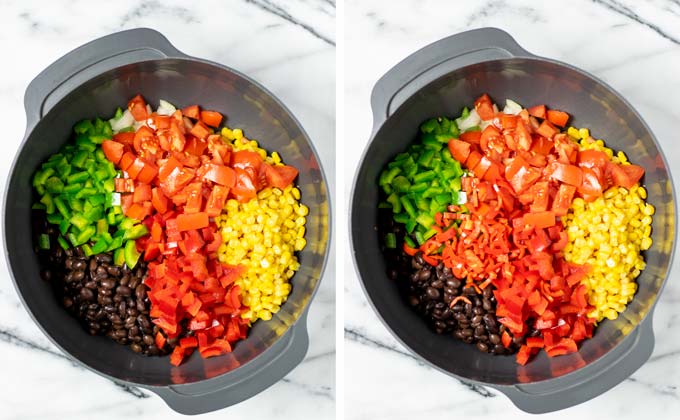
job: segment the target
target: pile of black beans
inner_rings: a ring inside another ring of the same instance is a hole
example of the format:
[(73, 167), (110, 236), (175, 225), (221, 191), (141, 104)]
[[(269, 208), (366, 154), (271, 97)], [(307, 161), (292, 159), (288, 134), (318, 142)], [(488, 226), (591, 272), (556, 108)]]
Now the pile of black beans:
[(114, 265), (111, 252), (86, 257), (81, 247), (64, 250), (57, 244), (55, 227), (45, 225), (44, 230), (51, 236), (51, 249), (39, 252), (43, 265), (41, 276), (44, 280), (51, 283), (58, 297), (66, 309), (77, 318), (90, 334), (108, 336), (119, 344), (128, 345), (134, 352), (151, 356), (168, 354), (176, 344), (176, 339), (167, 341), (164, 348), (157, 348), (154, 338), (160, 328), (152, 323), (149, 315), (150, 302), (147, 296), (147, 287), (143, 283), (146, 270), (145, 263), (141, 260), (134, 269), (123, 266)]
[[(464, 282), (454, 277), (450, 269), (441, 263), (435, 267), (424, 261), (422, 253), (418, 252), (412, 257), (403, 252), (401, 245), (405, 234), (403, 225), (396, 223), (388, 216), (382, 218), (378, 230), (383, 239), (388, 232), (396, 233), (398, 245), (396, 249), (383, 248), (389, 278), (395, 281), (410, 306), (414, 308), (436, 333), (450, 335), (469, 344), (474, 344), (479, 351), (498, 355), (511, 354), (517, 351), (521, 342), (520, 338), (514, 339), (508, 349), (501, 344), (501, 337), (506, 328), (498, 320), (495, 313), (496, 301), (491, 287), (486, 287), (480, 295), (473, 287), (464, 287)], [(451, 307), (452, 301), (459, 296), (464, 296), (470, 303), (460, 299)]]

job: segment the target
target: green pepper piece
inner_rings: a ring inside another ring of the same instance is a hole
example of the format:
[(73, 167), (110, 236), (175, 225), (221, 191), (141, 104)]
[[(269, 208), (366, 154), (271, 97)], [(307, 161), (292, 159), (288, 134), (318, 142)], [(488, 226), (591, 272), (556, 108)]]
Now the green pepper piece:
[(75, 195), (76, 194), (83, 188), (82, 184), (78, 183), (74, 184), (70, 184), (65, 186), (62, 191), (63, 194), (71, 194)]
[(89, 226), (90, 222), (87, 218), (80, 214), (74, 214), (70, 219), (70, 223), (77, 227), (78, 229), (82, 231), (87, 227)]
[(83, 134), (88, 132), (92, 132), (94, 131), (94, 127), (91, 120), (83, 120), (81, 121), (80, 121), (74, 125), (73, 130), (78, 134)]
[(66, 235), (71, 225), (68, 219), (62, 219), (62, 220), (59, 224), (59, 228), (61, 235)]
[(43, 204), (39, 203), (34, 203), (31, 207), (31, 209), (36, 210), (45, 210), (46, 208), (47, 207)]
[(139, 225), (136, 225), (130, 229), (125, 231), (124, 238), (125, 239), (137, 239), (147, 234), (148, 232), (146, 226), (142, 224), (137, 224)]
[(404, 209), (409, 215), (411, 218), (415, 219), (417, 215), (416, 211), (411, 202), (407, 196), (403, 196), (399, 198)]
[(54, 213), (56, 214), (48, 214), (46, 217), (47, 221), (51, 224), (60, 224), (63, 219), (63, 217), (58, 213)]
[(107, 213), (106, 220), (109, 225), (115, 225), (116, 223), (116, 215), (113, 211), (109, 211), (109, 213)]
[(427, 150), (423, 152), (423, 153), (418, 159), (417, 161), (419, 165), (427, 167), (430, 167), (431, 162), (434, 155), (435, 151), (431, 150)]
[(134, 268), (139, 260), (140, 254), (136, 249), (136, 245), (134, 240), (128, 240), (125, 244), (124, 252), (124, 256), (126, 265), (130, 268)]
[(395, 190), (395, 191), (400, 192), (407, 192), (411, 184), (410, 183), (406, 177), (400, 175), (393, 179), (392, 184), (391, 184)]
[(421, 172), (417, 174), (413, 177), (413, 181), (416, 183), (427, 182), (431, 181), (436, 177), (436, 173), (434, 171), (430, 170), (429, 171)]
[(98, 148), (95, 152), (95, 157), (97, 161), (102, 162), (106, 162), (107, 160), (105, 155), (102, 149), (100, 148)]
[(392, 232), (386, 234), (385, 239), (385, 247), (391, 249), (395, 249), (396, 247), (396, 235)]
[(410, 218), (410, 217), (408, 214), (404, 213), (393, 214), (393, 218), (395, 222), (404, 224), (408, 222)]
[(381, 209), (390, 209), (393, 207), (388, 202), (382, 201), (378, 204), (378, 208)]
[(417, 222), (413, 219), (409, 219), (409, 220), (405, 225), (405, 227), (408, 233), (411, 234), (417, 224)]
[(90, 175), (85, 171), (81, 172), (77, 172), (72, 174), (67, 177), (67, 181), (69, 184), (80, 183), (86, 182), (90, 177)]
[(400, 173), (402, 169), (398, 167), (395, 167), (388, 170), (384, 171), (380, 178), (379, 184), (384, 185), (391, 184), (395, 177)]
[(446, 194), (442, 193), (444, 194), (438, 194), (434, 196), (435, 201), (440, 204), (444, 205), (449, 204), (453, 204), (453, 202), (449, 203), (450, 198), (451, 200), (451, 196), (450, 194)]
[(102, 185), (103, 188), (106, 192), (111, 193), (115, 191), (115, 181), (112, 179), (108, 179), (104, 181)]
[(98, 235), (101, 235), (105, 233), (108, 233), (108, 224), (106, 220), (107, 219), (101, 219), (97, 220), (96, 230)]
[(80, 199), (84, 197), (89, 197), (94, 195), (98, 192), (96, 188), (90, 187), (84, 187), (76, 194), (76, 198)]
[(47, 180), (53, 175), (55, 174), (55, 169), (49, 167), (45, 169), (36, 173), (33, 180), (33, 186), (40, 186), (44, 185)]
[(425, 240), (421, 232), (417, 231), (415, 233), (415, 237), (418, 244), (418, 245), (422, 245), (425, 241)]
[(132, 227), (138, 222), (134, 219), (126, 217), (119, 225), (119, 228), (126, 231), (132, 229)]
[[(54, 204), (59, 212), (60, 212), (65, 219), (70, 219), (70, 213), (66, 205), (60, 196), (57, 196), (53, 198), (53, 200)], [(42, 203), (46, 205), (48, 204), (44, 203)]]
[(62, 159), (56, 167), (57, 171), (58, 171), (61, 178), (65, 178), (66, 177), (71, 173), (72, 169), (72, 167), (65, 158), (62, 158)]
[[(124, 242), (122, 236), (118, 237), (113, 237), (107, 250), (107, 251), (111, 251), (119, 249), (123, 250), (122, 249)], [(121, 263), (116, 265), (122, 265), (122, 261)]]
[(50, 240), (49, 235), (45, 234), (40, 234), (39, 238), (38, 245), (40, 249), (46, 250), (50, 249)]
[(55, 207), (53, 199), (51, 195), (49, 194), (45, 194), (40, 198), (40, 203), (44, 204), (46, 208), (45, 207), (46, 214), (50, 214), (54, 213), (55, 209)]
[(93, 255), (94, 254), (91, 248), (88, 244), (83, 244), (81, 247), (86, 257), (89, 257)]
[(135, 131), (134, 127), (130, 126), (131, 127), (126, 127), (118, 131), (119, 133), (130, 132), (135, 132)]
[(88, 152), (84, 150), (79, 150), (75, 155), (71, 161), (72, 165), (79, 168), (83, 168), (85, 164), (85, 162), (89, 154)]
[(61, 247), (65, 250), (70, 248), (70, 246), (68, 242), (61, 236), (60, 235), (57, 239), (58, 242)]
[(455, 178), (450, 181), (449, 188), (454, 191), (458, 191), (461, 189), (462, 185), (462, 183), (461, 178)]
[(92, 251), (95, 255), (100, 253), (105, 252), (109, 245), (106, 242), (106, 241), (100, 238), (92, 247)]
[(45, 185), (46, 191), (53, 194), (57, 194), (62, 192), (64, 188), (64, 183), (58, 177), (54, 176), (46, 180)]
[(125, 262), (125, 259), (124, 248), (119, 247), (115, 249), (113, 259), (114, 264), (118, 266), (122, 266)]
[(399, 197), (396, 193), (392, 193), (386, 200), (387, 202), (391, 204), (392, 209), (394, 213), (400, 213), (402, 208), (401, 201), (400, 203)]
[(426, 190), (427, 190), (429, 184), (425, 183), (417, 183), (419, 184), (414, 184), (410, 186), (408, 192), (413, 193), (421, 193)]
[(429, 239), (436, 234), (437, 234), (437, 231), (433, 229), (429, 229), (424, 233), (422, 235), (424, 240), (428, 240)]
[(96, 232), (96, 230), (94, 226), (88, 226), (77, 235), (76, 238), (78, 244), (83, 244), (87, 242)]
[(432, 118), (428, 120), (421, 124), (420, 129), (422, 133), (430, 133), (439, 128), (439, 126), (438, 122), (436, 118)]
[(416, 244), (409, 236), (405, 236), (404, 239), (405, 244), (411, 248), (416, 248)]
[(425, 228), (428, 229), (434, 224), (434, 218), (428, 214), (426, 213), (421, 213), (415, 218), (416, 222)]
[(104, 206), (107, 202), (107, 196), (104, 194), (94, 194), (87, 199), (90, 204), (94, 206)]

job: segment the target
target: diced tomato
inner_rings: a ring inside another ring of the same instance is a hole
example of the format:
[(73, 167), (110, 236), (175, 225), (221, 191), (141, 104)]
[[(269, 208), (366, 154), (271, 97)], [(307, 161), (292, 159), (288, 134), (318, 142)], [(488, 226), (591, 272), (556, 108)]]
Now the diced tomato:
[(556, 221), (554, 212), (550, 211), (542, 211), (544, 212), (527, 213), (523, 216), (525, 224), (540, 229), (549, 227), (555, 225)]
[(200, 111), (200, 118), (202, 122), (209, 126), (217, 128), (220, 124), (222, 120), (223, 116), (219, 112), (213, 111)]
[(123, 132), (115, 134), (114, 133), (112, 140), (120, 143), (126, 146), (128, 146), (132, 147), (133, 145), (135, 134), (134, 132)]
[(253, 180), (246, 170), (239, 168), (235, 168), (235, 172), (236, 178), (235, 186), (229, 192), (234, 195), (237, 200), (242, 201), (246, 201), (256, 196), (257, 192), (255, 185)]
[(180, 346), (176, 346), (170, 356), (170, 363), (174, 366), (179, 366), (184, 358), (184, 349)]
[(525, 122), (520, 120), (517, 124), (515, 131), (514, 137), (517, 145), (517, 150), (527, 151), (531, 149), (532, 143), (532, 138), (528, 128)]
[(568, 121), (569, 116), (566, 112), (555, 110), (547, 110), (547, 120), (551, 122), (551, 123), (560, 127), (565, 127)]
[(200, 109), (198, 105), (192, 105), (182, 109), (181, 111), (183, 115), (189, 118), (195, 119), (199, 119), (200, 117)]
[(536, 131), (540, 135), (550, 139), (556, 134), (560, 131), (549, 122), (544, 120)]
[(644, 170), (642, 167), (635, 165), (624, 165), (608, 162), (606, 169), (606, 173), (611, 180), (612, 186), (620, 186), (629, 189), (633, 187), (642, 177), (644, 174)]
[(153, 163), (146, 161), (143, 167), (137, 176), (138, 180), (143, 183), (150, 184), (156, 176), (158, 172), (158, 167)]
[(198, 121), (193, 127), (190, 133), (197, 138), (202, 140), (207, 138), (211, 133), (210, 129), (202, 122)]
[(273, 166), (265, 163), (266, 175), (266, 180), (269, 185), (276, 187), (280, 189), (284, 189), (292, 184), (294, 180), (298, 175), (297, 169), (291, 166), (285, 165), (277, 165)]
[(129, 101), (128, 105), (128, 109), (136, 121), (142, 121), (148, 119), (148, 111), (146, 105), (146, 103), (141, 95), (137, 95)]
[(460, 140), (472, 144), (479, 144), (480, 142), (481, 135), (481, 131), (466, 131), (468, 132), (461, 133), (459, 137)]
[(566, 164), (558, 162), (553, 162), (551, 172), (550, 178), (554, 179), (567, 184), (578, 187), (582, 184), (582, 170), (578, 166)]
[(502, 114), (501, 117), (501, 125), (504, 130), (512, 129), (516, 127), (518, 117), (515, 115)]
[(491, 100), (487, 94), (484, 94), (476, 100), (474, 104), (476, 110), (482, 120), (489, 120), (493, 119), (495, 114)]
[(133, 198), (133, 203), (141, 203), (151, 200), (152, 195), (151, 192), (151, 187), (147, 184), (142, 183), (138, 183), (134, 189)]
[(552, 211), (558, 216), (563, 216), (567, 214), (568, 210), (571, 205), (576, 189), (574, 186), (566, 184), (560, 184), (557, 194), (553, 202)]
[(448, 143), (448, 148), (453, 158), (462, 164), (465, 163), (470, 153), (470, 143), (456, 139), (451, 139)]
[(546, 118), (546, 106), (544, 105), (537, 105), (530, 108), (528, 108), (528, 113), (534, 117), (543, 119)]
[(210, 217), (214, 217), (219, 215), (224, 207), (229, 193), (229, 188), (219, 185), (214, 185), (211, 194), (206, 204), (205, 211)]
[(102, 143), (102, 149), (107, 159), (115, 165), (119, 163), (123, 155), (124, 151), (124, 145), (120, 143), (110, 140), (104, 140)]
[(206, 212), (200, 212), (199, 213), (187, 214), (181, 214), (177, 216), (177, 228), (180, 232), (189, 230), (194, 229), (200, 229), (208, 226), (209, 222), (209, 218)]
[(136, 158), (132, 164), (127, 168), (126, 172), (127, 172), (131, 179), (135, 180), (140, 173), (144, 167), (145, 164), (143, 160), (139, 158)]

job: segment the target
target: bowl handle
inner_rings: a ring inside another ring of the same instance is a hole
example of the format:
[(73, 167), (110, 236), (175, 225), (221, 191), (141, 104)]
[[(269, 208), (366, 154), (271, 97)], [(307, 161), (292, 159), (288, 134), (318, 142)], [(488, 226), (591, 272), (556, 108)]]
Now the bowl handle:
[(25, 94), (24, 103), (27, 116), (27, 130), (31, 129), (54, 105), (68, 93), (84, 82), (97, 75), (117, 67), (135, 62), (171, 57), (176, 58), (188, 57), (173, 46), (163, 35), (154, 30), (146, 28), (139, 28), (115, 33), (99, 38), (79, 47), (60, 58), (35, 77), (28, 86)]
[(651, 356), (654, 346), (654, 338), (652, 316), (651, 312), (619, 345), (594, 362), (576, 371), (554, 380), (549, 383), (540, 383), (502, 387), (494, 387), (507, 396), (519, 408), (529, 413), (538, 414), (567, 408), (587, 401), (605, 392), (625, 380), (643, 365)]
[(375, 132), (392, 113), (410, 97), (427, 84), (452, 71), (467, 65), (495, 59), (517, 57), (534, 57), (525, 50), (506, 32), (496, 28), (481, 28), (453, 35), (435, 42), (415, 52), (397, 64), (378, 80), (371, 94), (371, 104), (373, 112)]
[(205, 413), (225, 408), (234, 405), (250, 398), (270, 387), (282, 379), (298, 365), (303, 361), (309, 346), (309, 340), (307, 330), (307, 309), (293, 326), (267, 350), (249, 363), (238, 369), (201, 383), (163, 387), (151, 387), (147, 388), (161, 397), (170, 408), (182, 414), (192, 415)]

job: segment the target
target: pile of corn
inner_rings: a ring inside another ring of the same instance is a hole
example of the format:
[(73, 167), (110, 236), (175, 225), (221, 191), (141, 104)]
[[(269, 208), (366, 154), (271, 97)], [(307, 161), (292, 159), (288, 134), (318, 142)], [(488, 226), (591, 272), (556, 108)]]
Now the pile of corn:
[[(588, 299), (594, 310), (588, 315), (599, 322), (603, 319), (616, 319), (633, 297), (637, 289), (636, 278), (645, 267), (645, 263), (640, 253), (652, 246), (651, 233), (652, 216), (655, 210), (653, 206), (645, 202), (647, 195), (645, 188), (637, 185), (629, 190), (621, 187), (612, 187), (592, 203), (579, 198), (574, 199), (570, 211), (564, 219), (569, 241), (565, 249), (565, 259), (576, 264), (588, 264), (592, 269), (583, 282), (588, 288)], [(629, 164), (623, 152), (614, 153), (612, 149), (605, 147), (603, 140), (592, 140), (587, 129), (576, 130), (572, 126), (567, 133), (578, 141), (581, 149), (591, 149), (605, 152), (614, 163)]]
[[(219, 260), (230, 265), (242, 264), (247, 268), (245, 272), (235, 283), (241, 287), (242, 304), (250, 308), (241, 315), (253, 322), (259, 319), (268, 320), (280, 309), (280, 305), (286, 300), (292, 288), (290, 280), (300, 266), (294, 252), (300, 251), (306, 246), (305, 233), (305, 217), (310, 210), (304, 205), (299, 203), (300, 191), (294, 187), (289, 187), (283, 190), (271, 186), (259, 192), (257, 197), (246, 203), (240, 203), (235, 200), (228, 200), (222, 215), (216, 218), (216, 222), (221, 232), (223, 242), (218, 251)], [(235, 150), (246, 150), (258, 152), (266, 162), (273, 164), (282, 164), (279, 156), (275, 151), (269, 157), (265, 150), (259, 147), (256, 141), (246, 139), (240, 129), (231, 130), (225, 127), (221, 132), (224, 139), (231, 142)]]

